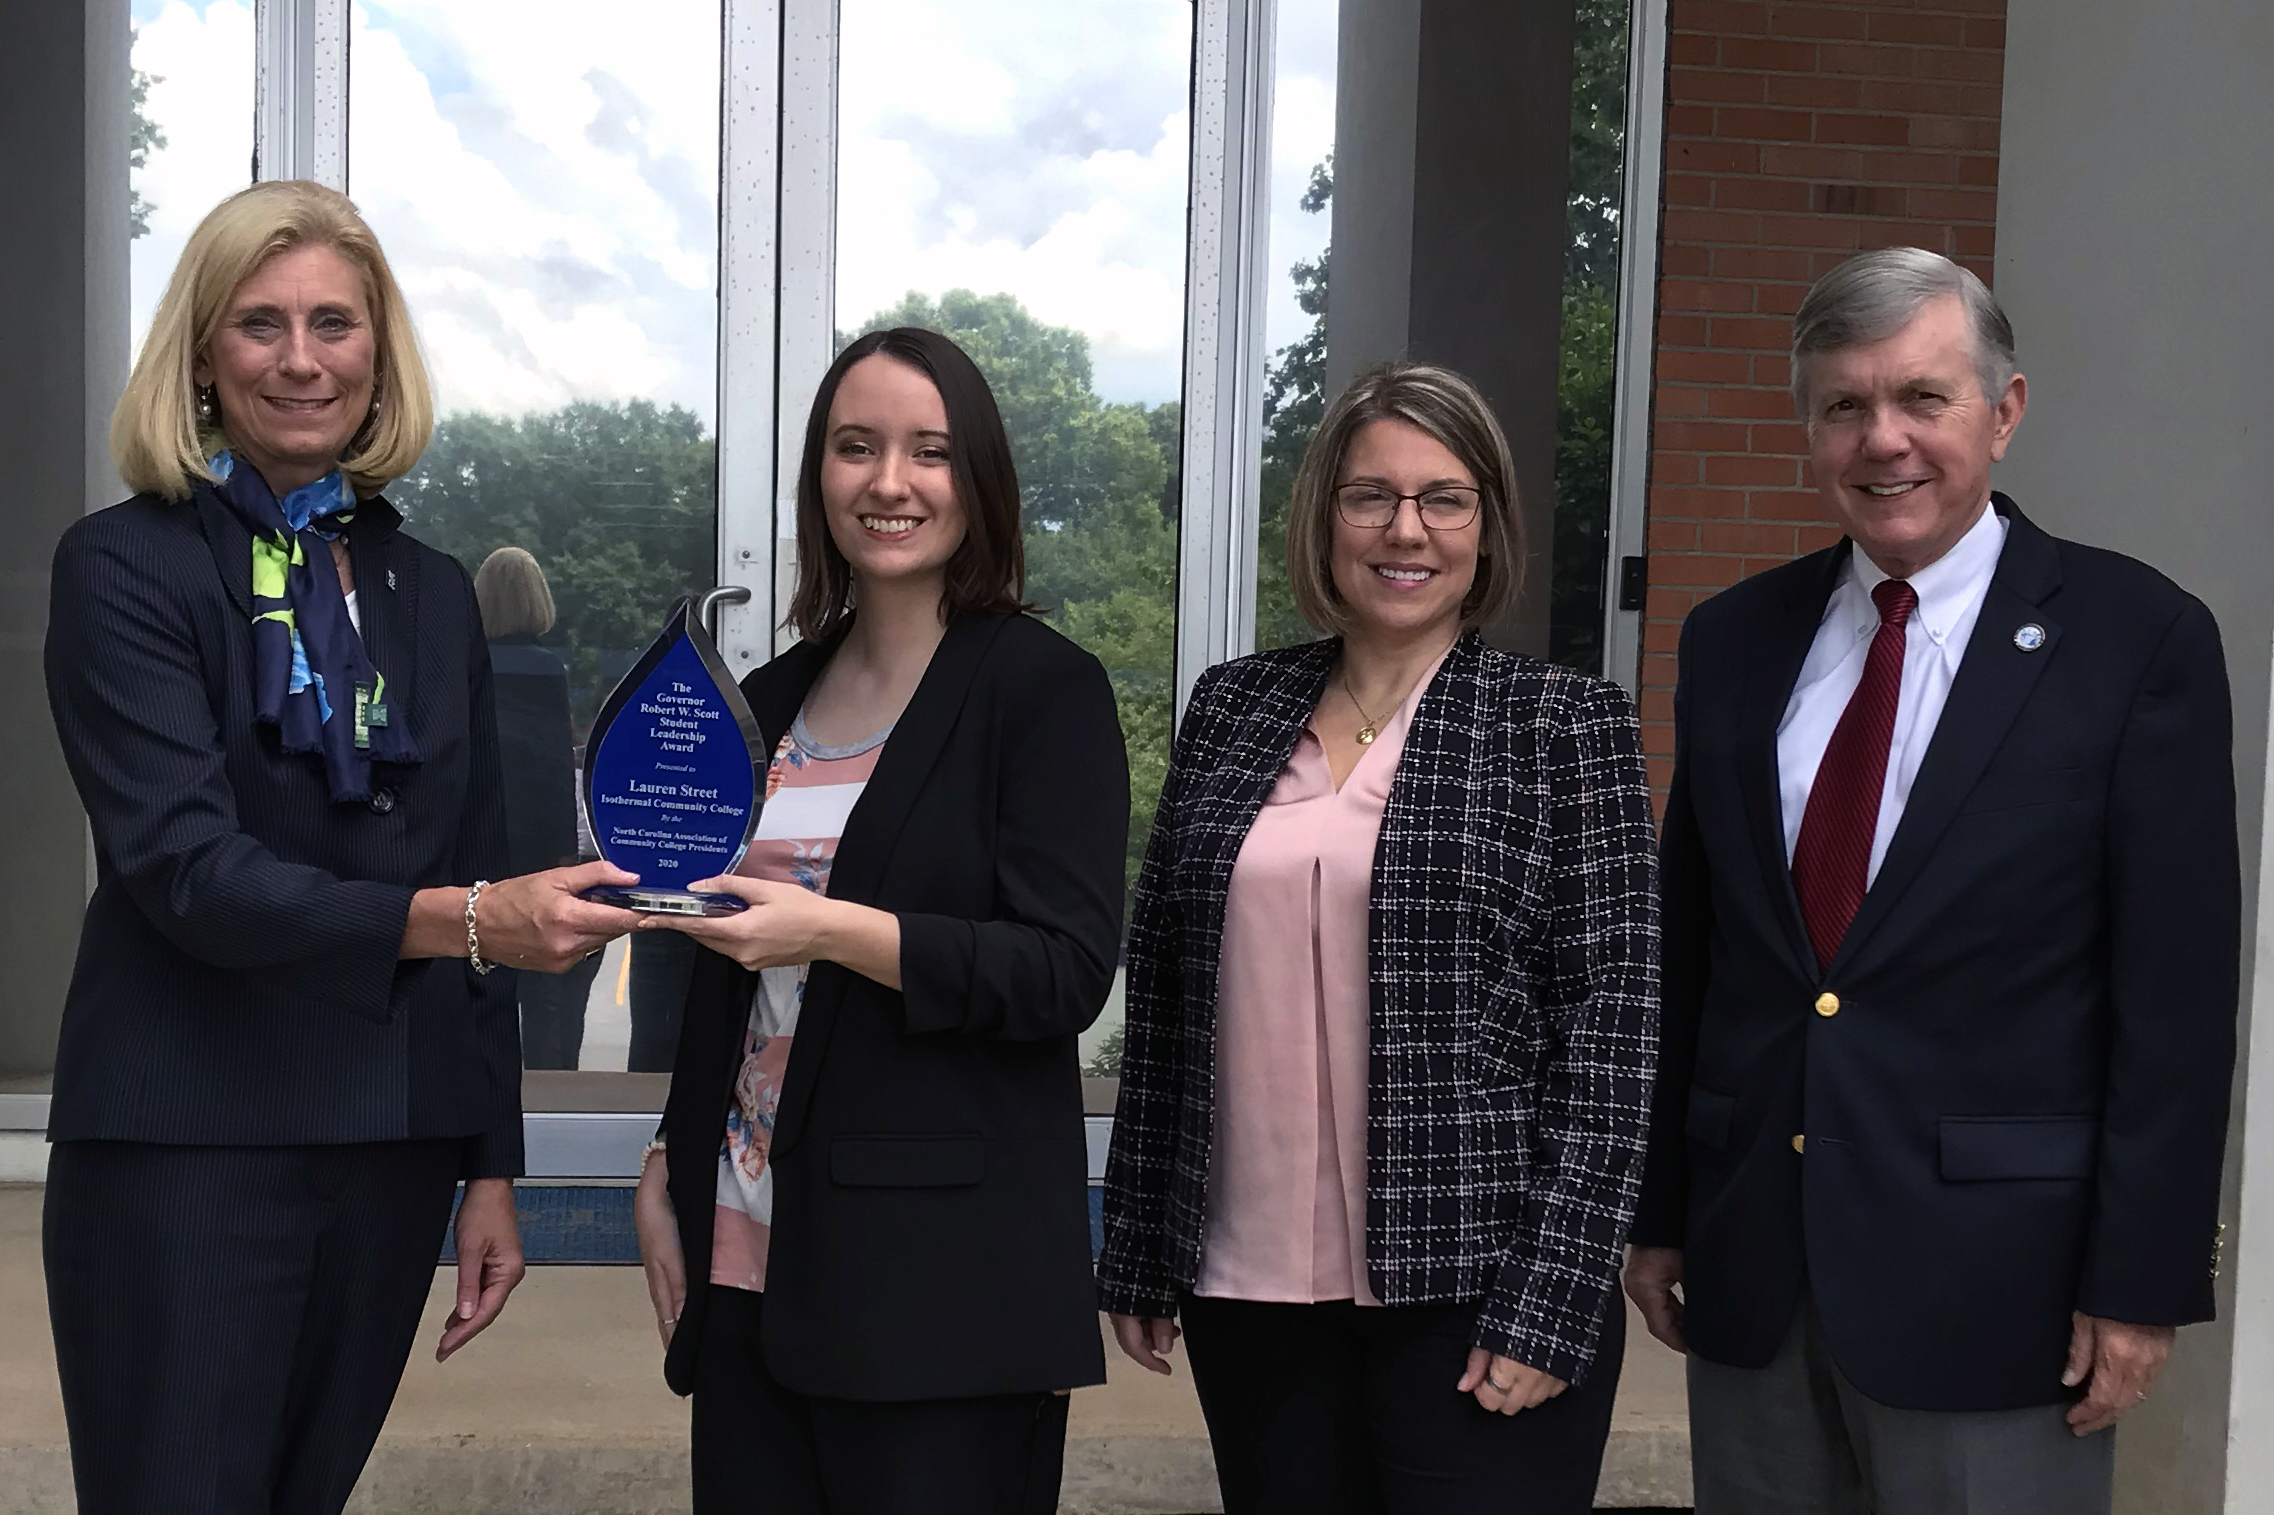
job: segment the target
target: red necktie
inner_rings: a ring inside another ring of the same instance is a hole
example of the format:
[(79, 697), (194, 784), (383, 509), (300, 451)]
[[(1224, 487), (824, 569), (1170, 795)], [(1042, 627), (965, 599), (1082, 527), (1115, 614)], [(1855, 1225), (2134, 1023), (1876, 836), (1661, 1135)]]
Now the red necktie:
[(1829, 967), (1865, 894), (1900, 691), (1907, 622), (1918, 602), (1916, 593), (1904, 580), (1883, 580), (1870, 592), (1881, 617), (1859, 682), (1828, 743), (1811, 789), (1790, 869), (1805, 924), (1821, 970)]

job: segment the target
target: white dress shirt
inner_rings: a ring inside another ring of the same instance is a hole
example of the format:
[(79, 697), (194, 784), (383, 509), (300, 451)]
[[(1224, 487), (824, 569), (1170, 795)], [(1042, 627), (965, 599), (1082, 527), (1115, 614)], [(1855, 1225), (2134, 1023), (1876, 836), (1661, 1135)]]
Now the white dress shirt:
[[(1950, 551), (1907, 581), (1919, 598), (1907, 625), (1899, 699), (1866, 883), (1875, 879), (1897, 826), (1980, 613), (2006, 537), (2007, 521), (1986, 505), (1980, 517)], [(1833, 733), (1862, 678), (1870, 645), (1881, 622), (1870, 591), (1888, 576), (1858, 548), (1852, 549), (1794, 687), (1777, 732), (1777, 755), (1787, 864), (1796, 846), (1816, 774)]]

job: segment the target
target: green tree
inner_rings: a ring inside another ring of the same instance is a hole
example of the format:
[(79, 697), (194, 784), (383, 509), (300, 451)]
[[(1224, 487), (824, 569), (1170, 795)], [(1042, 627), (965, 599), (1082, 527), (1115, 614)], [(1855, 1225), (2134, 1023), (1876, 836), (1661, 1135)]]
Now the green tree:
[(1570, 241), (1566, 268), (1558, 384), (1558, 429), (1554, 468), (1556, 497), (1551, 554), (1549, 655), (1554, 661), (1589, 671), (1602, 672), (1602, 632), (1607, 570), (1617, 320), (1616, 316), (1629, 17), (1621, 0), (1579, 0), (1573, 83), (1571, 167), (1568, 206)]
[(1616, 288), (1629, 39), (1629, 11), (1625, 0), (1578, 0), (1573, 76), (1572, 136), (1568, 206), (1570, 249), (1567, 262), (1567, 282), (1611, 291)]
[(913, 292), (860, 326), (859, 331), (906, 325), (937, 331), (963, 346), (986, 377), (1005, 421), (1021, 486), (1030, 600), (1105, 665), (1111, 680), (1130, 761), (1132, 804), (1124, 869), (1133, 889), (1167, 759), (1174, 689), (1177, 464), (1181, 443), (1180, 407), (1106, 403), (1095, 393), (1087, 336), (1040, 320), (1009, 294), (952, 290), (935, 299)]
[(655, 633), (664, 607), (711, 584), (715, 572), (716, 448), (698, 416), (680, 406), (659, 407), (645, 400), (620, 403), (578, 401), (552, 412), (508, 417), (464, 411), (444, 417), (417, 469), (388, 491), (422, 540), (459, 558), (471, 571), (498, 546), (517, 545), (531, 552), (547, 575), (560, 616), (547, 640), (567, 661), (578, 721), (588, 721), (602, 696)]
[[(1314, 321), (1304, 335), (1272, 355), (1266, 364), (1257, 564), (1256, 645), (1265, 648), (1285, 646), (1313, 639), (1318, 633), (1295, 611), (1284, 565), (1288, 505), (1301, 459), (1324, 413), (1327, 319), (1331, 245), (1315, 259), (1299, 261), (1290, 269), (1298, 307)], [(1308, 214), (1321, 214), (1330, 206), (1333, 189), (1332, 151), (1314, 168), (1299, 206)]]
[(994, 391), (1018, 465), (1024, 514), (1029, 521), (1072, 527), (1109, 502), (1140, 495), (1158, 501), (1168, 469), (1147, 408), (1141, 405), (1107, 405), (1095, 394), (1087, 336), (1073, 329), (1042, 322), (1009, 293), (977, 294), (959, 288), (934, 299), (914, 292), (859, 327), (860, 332), (905, 325), (936, 331), (953, 338), (972, 357)]
[[(167, 146), (166, 134), (149, 116), (147, 107), (149, 88), (163, 79), (137, 67), (131, 70), (130, 85), (129, 158), (131, 171), (138, 172), (146, 167), (150, 154)], [(150, 212), (156, 208), (130, 183), (129, 196), (130, 239), (138, 239), (148, 233)], [(138, 34), (130, 31), (130, 49)]]

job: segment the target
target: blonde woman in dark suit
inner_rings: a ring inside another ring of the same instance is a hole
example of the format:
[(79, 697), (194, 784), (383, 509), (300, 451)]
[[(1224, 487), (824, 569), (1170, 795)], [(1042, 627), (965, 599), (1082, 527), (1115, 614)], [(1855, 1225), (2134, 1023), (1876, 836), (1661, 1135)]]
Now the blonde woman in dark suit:
[(410, 536), (379, 491), (413, 466), (432, 429), (428, 384), (400, 292), (370, 231), (345, 197), (312, 182), (268, 182), (225, 200), (190, 237), (113, 420), (113, 457), (135, 497), (74, 524), (57, 551), (45, 671), (59, 739), (91, 824), (97, 873), (65, 1008), (53, 1088), (43, 1237), (52, 1327), (82, 1515), (339, 1511), (349, 1496), (398, 1385), (460, 1182), (457, 1303), (436, 1350), (446, 1357), (491, 1323), (523, 1272), (510, 1182), (522, 1167), (514, 977), (492, 966), (559, 971), (633, 924), (629, 914), (577, 900), (576, 889), (626, 877), (602, 864), (506, 879), (502, 779), (483, 629), (466, 571)]

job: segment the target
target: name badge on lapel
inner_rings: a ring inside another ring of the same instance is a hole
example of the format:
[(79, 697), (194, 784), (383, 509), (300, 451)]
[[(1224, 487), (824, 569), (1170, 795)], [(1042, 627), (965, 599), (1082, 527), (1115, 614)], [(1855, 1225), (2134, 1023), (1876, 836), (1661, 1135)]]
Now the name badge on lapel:
[(354, 699), (354, 742), (357, 749), (368, 750), (370, 743), (370, 731), (374, 728), (383, 728), (389, 724), (389, 712), (383, 696), (384, 682), (382, 678), (376, 688), (360, 684), (356, 685)]

